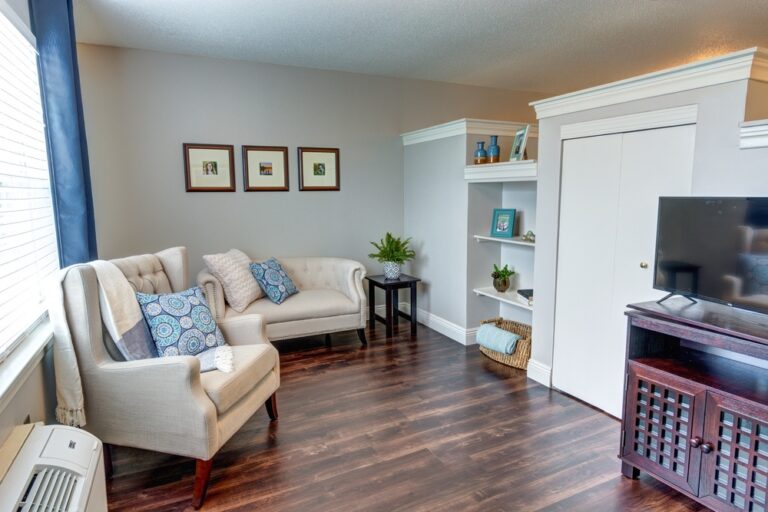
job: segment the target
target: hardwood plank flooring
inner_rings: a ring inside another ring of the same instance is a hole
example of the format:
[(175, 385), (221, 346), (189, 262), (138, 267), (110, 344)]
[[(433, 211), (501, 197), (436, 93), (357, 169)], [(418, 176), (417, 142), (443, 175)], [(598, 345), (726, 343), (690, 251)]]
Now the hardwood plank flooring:
[[(381, 325), (369, 338), (369, 347), (360, 346), (355, 332), (333, 335), (333, 345), (327, 348), (322, 337), (276, 343), (281, 353), (281, 386), (278, 392), (279, 421), (271, 423), (263, 407), (224, 447), (215, 458), (208, 495), (203, 510), (210, 511), (581, 511), (693, 511), (706, 509), (645, 475), (635, 482), (621, 477), (618, 456), (619, 422), (582, 403), (527, 379), (525, 373), (488, 360), (474, 347), (466, 348), (421, 325), (416, 339), (409, 339), (406, 324), (400, 325), (400, 336), (386, 341)], [(110, 511), (174, 511), (191, 509), (194, 460), (119, 447), (113, 453), (115, 476), (107, 483)]]

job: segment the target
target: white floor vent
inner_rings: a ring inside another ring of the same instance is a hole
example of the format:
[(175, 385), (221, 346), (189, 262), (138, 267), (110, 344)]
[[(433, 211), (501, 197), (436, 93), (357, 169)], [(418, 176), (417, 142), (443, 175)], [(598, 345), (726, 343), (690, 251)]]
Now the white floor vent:
[(75, 472), (58, 467), (43, 466), (34, 468), (24, 492), (16, 507), (16, 512), (68, 512), (78, 480), (78, 476)]

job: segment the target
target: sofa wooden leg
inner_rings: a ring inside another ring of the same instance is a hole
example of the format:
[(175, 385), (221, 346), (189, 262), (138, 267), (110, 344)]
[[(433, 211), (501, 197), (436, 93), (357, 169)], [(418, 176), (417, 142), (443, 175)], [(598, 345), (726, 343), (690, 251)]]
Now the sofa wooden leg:
[(266, 408), (270, 419), (274, 421), (278, 419), (278, 413), (277, 404), (276, 393), (273, 393), (270, 397), (265, 403)]
[(367, 345), (367, 340), (364, 327), (361, 329), (357, 329), (357, 333), (360, 341), (362, 345)]
[(332, 340), (331, 335), (332, 334), (329, 333), (325, 334), (325, 346), (329, 348), (332, 346)]
[(112, 450), (112, 445), (103, 442), (103, 453), (104, 467), (106, 479), (111, 479), (113, 475)]
[(196, 459), (196, 466), (193, 499), (193, 504), (194, 509), (199, 509), (202, 505), (205, 499), (208, 487), (213, 460), (213, 458), (206, 460)]

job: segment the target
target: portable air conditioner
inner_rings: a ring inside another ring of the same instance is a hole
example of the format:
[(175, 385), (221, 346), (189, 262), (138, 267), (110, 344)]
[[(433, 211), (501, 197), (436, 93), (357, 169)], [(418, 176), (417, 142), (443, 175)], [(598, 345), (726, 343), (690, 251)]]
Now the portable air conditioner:
[(82, 430), (64, 426), (45, 426), (41, 424), (17, 426), (0, 449), (0, 510), (16, 512), (102, 512), (107, 511), (102, 443), (94, 436)]

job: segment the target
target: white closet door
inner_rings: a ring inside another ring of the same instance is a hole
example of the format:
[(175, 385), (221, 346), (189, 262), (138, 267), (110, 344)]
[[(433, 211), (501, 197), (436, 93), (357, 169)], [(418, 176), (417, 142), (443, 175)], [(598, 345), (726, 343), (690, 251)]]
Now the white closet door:
[(553, 381), (554, 386), (615, 416), (621, 416), (626, 327), (624, 312), (628, 303), (654, 299), (660, 296), (652, 287), (658, 196), (690, 195), (693, 160), (694, 125), (566, 141), (563, 148), (561, 210), (558, 264)]

